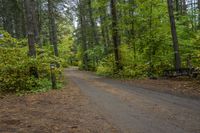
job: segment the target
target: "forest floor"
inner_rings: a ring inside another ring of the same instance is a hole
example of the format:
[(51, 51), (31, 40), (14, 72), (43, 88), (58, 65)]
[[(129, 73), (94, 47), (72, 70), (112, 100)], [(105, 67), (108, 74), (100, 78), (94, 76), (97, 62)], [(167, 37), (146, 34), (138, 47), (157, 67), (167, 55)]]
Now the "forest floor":
[(169, 133), (167, 132), (174, 133), (199, 133), (200, 129), (200, 88), (199, 81), (196, 81), (187, 79), (151, 80), (147, 79), (143, 80), (116, 80), (97, 76), (90, 72), (82, 72), (72, 68), (65, 71), (65, 74), (68, 78), (68, 84), (63, 90), (52, 90), (45, 93), (35, 94), (31, 94), (24, 96), (18, 96), (12, 95), (4, 96), (0, 96), (0, 133), (14, 133), (18, 132), (23, 133), (80, 133), (130, 133)]
[(65, 89), (61, 90), (53, 90), (45, 93), (39, 94), (32, 94), (25, 96), (21, 96), (19, 97), (14, 95), (10, 95), (5, 97), (0, 97), (0, 133), (96, 133), (96, 132), (100, 133), (107, 132), (107, 133), (118, 132), (98, 111), (94, 109), (87, 97), (83, 95), (80, 91), (80, 89), (71, 82), (69, 82)]

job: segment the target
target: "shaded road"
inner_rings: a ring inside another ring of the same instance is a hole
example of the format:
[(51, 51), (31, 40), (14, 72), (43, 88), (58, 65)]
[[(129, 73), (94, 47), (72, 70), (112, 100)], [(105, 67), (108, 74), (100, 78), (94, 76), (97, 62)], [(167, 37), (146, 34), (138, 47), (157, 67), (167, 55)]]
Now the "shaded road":
[(200, 133), (200, 100), (193, 100), (170, 95), (140, 88), (135, 87), (130, 85), (121, 83), (115, 80), (107, 79), (102, 78), (90, 73), (78, 71), (78, 70), (72, 68), (67, 70), (67, 75), (81, 90), (85, 95), (89, 97), (92, 102), (94, 103), (94, 107), (98, 109), (100, 113), (104, 115), (108, 120), (110, 122), (117, 126), (123, 133), (185, 133)]

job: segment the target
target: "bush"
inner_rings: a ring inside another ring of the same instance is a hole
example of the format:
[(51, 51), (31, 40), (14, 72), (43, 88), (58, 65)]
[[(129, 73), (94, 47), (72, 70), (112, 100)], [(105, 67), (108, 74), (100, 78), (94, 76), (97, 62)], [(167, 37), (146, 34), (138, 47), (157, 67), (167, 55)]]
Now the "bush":
[[(24, 42), (25, 41), (19, 41), (6, 34), (5, 34), (4, 38), (0, 39), (0, 43), (2, 44), (0, 47), (0, 92), (11, 92), (15, 93), (28, 92), (38, 92), (47, 90), (51, 88), (50, 75), (50, 63), (60, 64), (61, 63), (61, 59), (53, 56), (48, 48), (42, 50), (38, 48), (37, 53), (39, 53), (36, 58), (34, 58), (28, 57), (27, 53), (28, 49), (27, 46), (23, 48)], [(39, 79), (35, 78), (36, 77), (31, 76), (30, 69), (31, 68), (37, 68), (39, 75)], [(61, 65), (60, 67), (55, 69), (55, 74), (56, 72), (57, 77), (61, 75), (62, 69)]]
[(115, 65), (113, 62), (114, 62), (114, 55), (112, 54), (110, 55), (109, 55), (106, 57), (102, 59), (97, 68), (97, 73), (98, 75), (107, 76), (113, 76), (114, 75), (114, 71)]

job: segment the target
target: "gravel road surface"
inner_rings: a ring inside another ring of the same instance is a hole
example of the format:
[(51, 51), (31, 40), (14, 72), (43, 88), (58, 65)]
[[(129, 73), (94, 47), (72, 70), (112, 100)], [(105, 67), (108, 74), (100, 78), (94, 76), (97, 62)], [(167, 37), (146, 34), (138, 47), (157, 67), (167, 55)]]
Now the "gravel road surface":
[(162, 93), (141, 88), (128, 84), (119, 82), (116, 80), (109, 79), (97, 76), (91, 73), (79, 71), (75, 68), (71, 68), (67, 70), (67, 75), (71, 81), (75, 83), (81, 90), (92, 102), (95, 108), (102, 114), (112, 123), (117, 126), (122, 133), (200, 133), (200, 101), (187, 98), (179, 97), (168, 94)]

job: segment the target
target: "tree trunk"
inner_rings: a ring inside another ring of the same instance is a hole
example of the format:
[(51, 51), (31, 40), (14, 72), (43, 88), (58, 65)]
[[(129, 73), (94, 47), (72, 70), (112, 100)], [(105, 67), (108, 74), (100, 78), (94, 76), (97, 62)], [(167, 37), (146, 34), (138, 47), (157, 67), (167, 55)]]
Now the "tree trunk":
[(87, 43), (85, 34), (85, 30), (84, 19), (83, 21), (84, 17), (82, 16), (80, 16), (81, 30), (81, 38), (82, 42), (83, 54), (83, 66), (84, 64), (83, 68), (84, 70), (88, 70), (88, 55), (86, 51), (87, 51)]
[(38, 9), (36, 7), (36, 0), (35, 0), (33, 4), (35, 5), (33, 5), (34, 9), (33, 7), (34, 12), (33, 10), (33, 16), (35, 16), (33, 19), (34, 27), (34, 31), (35, 43), (37, 43), (40, 47), (41, 49), (40, 43), (39, 45), (40, 40), (39, 33), (38, 25), (37, 12)]
[(186, 14), (187, 13), (187, 9), (186, 0), (182, 0), (182, 14)]
[(52, 44), (54, 48), (54, 52), (55, 56), (58, 56), (57, 40), (57, 30), (55, 21), (54, 10), (53, 2), (52, 0), (48, 0), (48, 11), (49, 21), (50, 35), (50, 40), (51, 46)]
[(22, 12), (21, 18), (20, 18), (22, 23), (21, 24), (21, 28), (22, 32), (21, 30), (22, 34), (22, 38), (25, 38), (26, 37), (27, 29), (26, 20), (27, 22), (26, 17), (26, 9), (25, 11), (26, 7), (25, 9), (25, 4), (22, 0), (21, 4), (22, 10), (21, 8)]
[(104, 54), (107, 55), (108, 51), (107, 52), (108, 47), (108, 43), (106, 38), (105, 27), (104, 25), (103, 27), (104, 21), (104, 20), (101, 14), (100, 17), (100, 21), (101, 29), (102, 39), (104, 46)]
[(118, 29), (118, 25), (117, 14), (116, 4), (116, 0), (111, 0), (111, 6), (112, 22), (112, 35), (114, 47), (115, 62), (116, 66), (116, 71), (118, 71), (122, 69), (120, 58), (119, 50), (120, 40)]
[(198, 0), (198, 29), (200, 29), (200, 0)]
[(35, 28), (36, 30), (35, 31), (37, 44), (38, 44), (40, 48), (42, 48), (41, 37), (40, 39), (41, 25), (40, 16), (40, 12), (41, 8), (40, 10), (41, 3), (39, 2), (42, 0), (36, 0), (36, 7), (35, 5), (36, 9), (36, 13), (35, 11), (36, 17), (36, 21), (35, 19), (36, 23)]
[(176, 27), (174, 15), (173, 10), (173, 5), (172, 0), (167, 0), (168, 4), (168, 9), (170, 21), (171, 29), (172, 38), (173, 42), (173, 45), (175, 57), (175, 69), (178, 70), (181, 68), (181, 59), (179, 53), (178, 39), (177, 36)]
[(175, 0), (176, 8), (176, 12), (179, 13), (179, 0)]
[[(91, 0), (88, 0), (89, 13), (89, 17), (92, 33), (92, 46), (94, 49), (95, 45), (99, 45), (99, 38), (97, 32), (97, 28), (95, 19), (93, 17), (93, 11), (91, 3)], [(96, 65), (97, 63), (98, 65), (98, 57), (97, 56), (93, 56), (93, 66), (95, 69)]]
[(96, 46), (97, 45), (99, 44), (99, 39), (98, 38), (96, 25), (95, 21), (93, 17), (93, 12), (91, 2), (91, 0), (88, 0), (89, 12), (90, 21), (93, 35), (93, 38)]
[(87, 36), (86, 31), (86, 21), (84, 8), (83, 4), (83, 0), (80, 0), (79, 3), (78, 9), (79, 13), (79, 14), (78, 18), (79, 16), (80, 28), (80, 35), (83, 53), (83, 59), (82, 57), (83, 65), (83, 69), (85, 70), (89, 70), (88, 59), (88, 54), (87, 52), (88, 48), (86, 34)]
[[(34, 58), (36, 57), (36, 53), (35, 44), (36, 43), (35, 39), (35, 35), (34, 31), (35, 32), (34, 28), (35, 28), (34, 24), (34, 20), (36, 16), (34, 16), (35, 14), (34, 15), (35, 10), (33, 9), (35, 9), (34, 4), (35, 6), (34, 2), (36, 1), (32, 0), (25, 0), (26, 16), (27, 24), (26, 22), (27, 26), (27, 30), (28, 40), (29, 52), (29, 56)], [(37, 69), (36, 67), (31, 67), (30, 70), (31, 75), (35, 76), (34, 77), (38, 78), (38, 74)]]

